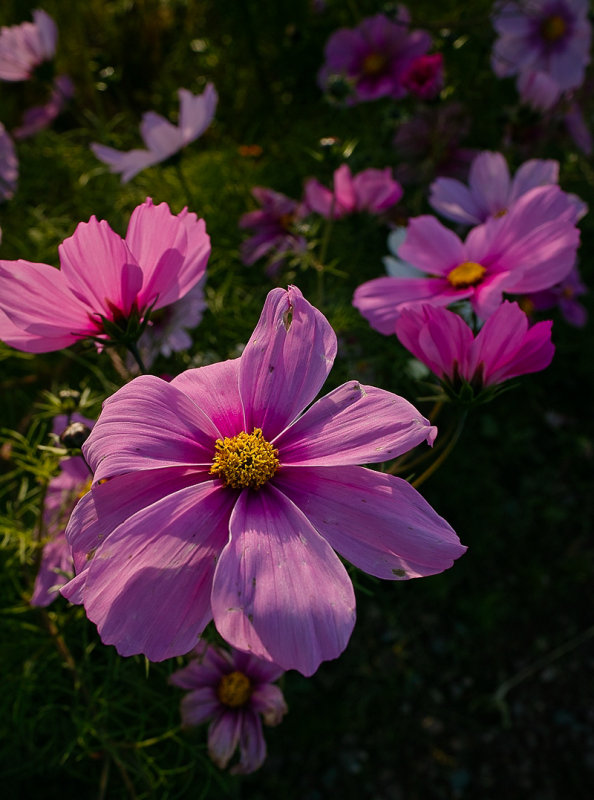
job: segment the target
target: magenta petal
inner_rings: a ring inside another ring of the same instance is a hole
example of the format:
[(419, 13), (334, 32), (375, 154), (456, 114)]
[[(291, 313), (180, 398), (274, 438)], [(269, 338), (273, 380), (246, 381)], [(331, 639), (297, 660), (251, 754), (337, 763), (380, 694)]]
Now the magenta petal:
[(430, 185), (430, 193), (429, 202), (433, 209), (446, 218), (469, 225), (476, 225), (483, 221), (483, 210), (478, 206), (469, 189), (462, 183), (456, 179), (444, 177), (439, 177)]
[(234, 753), (239, 743), (240, 735), (244, 713), (242, 710), (226, 710), (216, 719), (211, 723), (208, 733), (208, 748), (209, 756), (218, 767), (222, 769), (226, 767)]
[(251, 432), (254, 427), (262, 428), (265, 439), (272, 440), (312, 401), (322, 386), (333, 364), (337, 349), (336, 336), (326, 318), (305, 299), (298, 288), (292, 286), (287, 290), (275, 289), (268, 294), (260, 319), (240, 359), (239, 387), (245, 411), (246, 431)]
[(231, 774), (249, 774), (260, 768), (266, 757), (266, 745), (262, 730), (262, 723), (259, 717), (253, 710), (248, 707), (244, 710), (240, 736), (240, 762), (230, 769)]
[(426, 215), (411, 219), (408, 225), (406, 238), (398, 251), (398, 256), (419, 269), (433, 275), (446, 276), (452, 268), (466, 261), (466, 253), (463, 244), (455, 233), (441, 224), (435, 217)]
[(496, 152), (484, 151), (473, 160), (469, 175), (469, 185), (473, 196), (482, 211), (481, 222), (487, 215), (494, 215), (507, 208), (510, 185), (510, 175), (506, 160), (501, 153)]
[(62, 532), (44, 546), (41, 564), (37, 575), (31, 600), (31, 605), (43, 607), (49, 605), (59, 594), (59, 589), (70, 580), (64, 573), (71, 575), (73, 570), (72, 559), (69, 546), (65, 536)]
[(66, 284), (75, 295), (93, 311), (112, 319), (114, 314), (114, 308), (126, 315), (130, 313), (142, 285), (142, 271), (124, 241), (114, 232), (106, 221), (98, 221), (93, 215), (88, 223), (79, 223), (73, 235), (63, 241), (59, 248), (62, 271)]
[(388, 391), (351, 381), (339, 387), (318, 401), (274, 442), (279, 451), (282, 465), (312, 465), (325, 466), (382, 462), (396, 457), (425, 441), (432, 443), (437, 431), (408, 401)]
[(283, 491), (308, 517), (319, 532), (339, 554), (365, 572), (387, 580), (420, 577), (439, 573), (451, 566), (466, 550), (448, 523), (440, 517), (415, 489), (402, 479), (360, 467), (338, 468), (289, 468), (280, 472), (276, 481)]
[(95, 482), (131, 471), (178, 465), (211, 465), (214, 452), (214, 445), (219, 433), (214, 424), (193, 402), (174, 386), (154, 376), (145, 375), (134, 379), (105, 401), (102, 412), (83, 449), (87, 460), (95, 474)]
[(238, 384), (240, 359), (232, 359), (225, 361), (185, 371), (173, 379), (170, 385), (181, 391), (207, 415), (217, 428), (222, 437), (233, 437), (245, 429), (243, 411)]
[(288, 709), (281, 689), (276, 685), (269, 683), (264, 683), (255, 687), (250, 698), (250, 704), (254, 711), (262, 714), (265, 724), (271, 726), (275, 726), (281, 722), (283, 716), (287, 713)]
[[(221, 706), (220, 702), (213, 687), (205, 686), (191, 691), (182, 698), (180, 707), (183, 726), (195, 726), (199, 725), (215, 715)], [(184, 688), (194, 688), (192, 687), (181, 687)]]
[(121, 182), (126, 183), (142, 170), (159, 162), (159, 156), (149, 150), (141, 149), (135, 149), (128, 151), (119, 151), (113, 148), (97, 143), (92, 143), (90, 147), (95, 156), (101, 161), (109, 166), (110, 172), (116, 174), (121, 173)]
[(297, 669), (305, 675), (313, 675), (321, 661), (338, 657), (347, 644), (355, 622), (355, 600), (351, 582), (341, 562), (324, 539), (318, 535), (302, 512), (283, 494), (269, 484), (257, 492), (243, 491), (236, 505), (230, 521), (231, 539), (221, 554), (215, 574), (212, 599), (213, 616), (219, 633), (233, 646), (275, 662), (285, 669)]
[(83, 594), (87, 615), (97, 626), (104, 644), (114, 644), (121, 656), (143, 653), (149, 660), (158, 661), (188, 653), (196, 643), (200, 634), (211, 618), (210, 595), (217, 556), (228, 538), (228, 522), (235, 495), (213, 481), (206, 481), (200, 484), (182, 489), (134, 515), (113, 532), (98, 549), (91, 561)]

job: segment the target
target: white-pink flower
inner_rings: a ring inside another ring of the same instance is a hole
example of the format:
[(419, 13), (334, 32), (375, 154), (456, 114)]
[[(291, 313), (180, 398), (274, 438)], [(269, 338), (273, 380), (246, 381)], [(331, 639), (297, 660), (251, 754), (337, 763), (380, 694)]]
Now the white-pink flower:
[(55, 22), (45, 11), (38, 9), (33, 12), (33, 22), (25, 22), (21, 24), (12, 26), (3, 26), (0, 30), (0, 80), (11, 81), (24, 81), (30, 79), (36, 67), (45, 61), (51, 60), (55, 54), (58, 32)]

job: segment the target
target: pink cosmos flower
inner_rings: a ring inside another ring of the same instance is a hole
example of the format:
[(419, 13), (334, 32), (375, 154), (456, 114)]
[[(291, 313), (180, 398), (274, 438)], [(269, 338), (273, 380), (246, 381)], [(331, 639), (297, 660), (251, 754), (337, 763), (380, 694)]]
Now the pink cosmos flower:
[(542, 311), (557, 307), (566, 321), (576, 327), (584, 327), (587, 321), (588, 316), (586, 308), (579, 302), (578, 298), (586, 294), (588, 290), (580, 277), (577, 265), (564, 280), (549, 289), (528, 294), (522, 299), (528, 308), (535, 311)]
[(46, 105), (34, 106), (24, 112), (22, 125), (13, 131), (13, 135), (18, 141), (29, 137), (48, 127), (64, 108), (68, 100), (74, 96), (74, 86), (70, 78), (66, 75), (59, 75), (54, 81), (50, 96)]
[(353, 176), (348, 165), (343, 164), (333, 174), (333, 192), (312, 178), (305, 182), (304, 201), (308, 209), (327, 218), (338, 219), (352, 213), (365, 211), (372, 214), (378, 214), (393, 206), (401, 199), (403, 192), (402, 187), (392, 176), (392, 170), (388, 167), (382, 170), (369, 168)]
[(79, 223), (74, 234), (59, 246), (61, 271), (47, 265), (23, 261), (0, 261), (0, 339), (13, 347), (30, 352), (48, 352), (61, 349), (87, 337), (105, 337), (104, 319), (121, 327), (131, 318), (142, 319), (151, 306), (156, 310), (165, 308), (186, 295), (203, 277), (210, 252), (210, 239), (206, 232), (204, 220), (184, 209), (175, 217), (165, 202), (155, 206), (150, 198), (132, 212), (125, 240), (116, 234), (105, 221), (99, 221), (93, 216), (88, 223)]
[(58, 33), (56, 24), (53, 20), (45, 11), (37, 9), (33, 13), (33, 22), (25, 22), (21, 24), (8, 27), (4, 25), (0, 30), (0, 80), (11, 81), (25, 81), (31, 78), (36, 67), (45, 61), (51, 60), (55, 54)]
[(520, 73), (517, 82), (517, 87), (521, 100), (535, 111), (542, 112), (550, 110), (559, 100), (564, 92), (559, 85), (549, 74), (542, 72), (530, 70), (525, 70)]
[(121, 182), (126, 183), (145, 168), (161, 163), (201, 136), (213, 120), (218, 98), (214, 85), (209, 83), (202, 94), (194, 95), (186, 89), (178, 89), (180, 103), (179, 124), (174, 125), (158, 113), (150, 111), (143, 114), (140, 129), (141, 136), (148, 149), (139, 149), (123, 152), (98, 143), (91, 143), (91, 149), (97, 158), (108, 165), (111, 173), (121, 173)]
[(240, 358), (186, 371), (167, 383), (153, 376), (139, 376), (110, 397), (82, 451), (95, 473), (94, 488), (77, 505), (67, 530), (78, 575), (61, 591), (72, 602), (84, 604), (88, 617), (97, 624), (103, 643), (115, 645), (121, 655), (143, 653), (154, 662), (188, 653), (211, 618), (224, 639), (235, 648), (310, 676), (322, 661), (335, 658), (345, 649), (355, 621), (355, 600), (351, 581), (335, 550), (360, 569), (378, 577), (394, 580), (437, 574), (450, 566), (465, 550), (452, 529), (406, 481), (356, 465), (389, 460), (425, 441), (432, 443), (436, 431), (409, 402), (389, 392), (350, 381), (301, 412), (317, 396), (337, 353), (336, 337), (326, 318), (306, 301), (297, 287), (270, 291), (256, 327)]
[(325, 48), (325, 62), (318, 74), (318, 83), (322, 89), (327, 89), (336, 78), (344, 78), (351, 89), (351, 95), (345, 99), (347, 104), (369, 101), (388, 96), (398, 99), (406, 94), (403, 78), (414, 59), (426, 53), (431, 45), (431, 38), (427, 32), (419, 30), (409, 31), (410, 16), (405, 6), (398, 6), (397, 17), (392, 21), (382, 13), (365, 19), (354, 29), (339, 29), (329, 39)]
[(293, 225), (305, 216), (306, 211), (303, 205), (285, 195), (265, 187), (253, 187), (252, 194), (261, 206), (260, 209), (243, 214), (239, 221), (239, 227), (254, 230), (254, 235), (241, 244), (240, 252), (242, 262), (246, 265), (251, 265), (264, 256), (270, 256), (268, 272), (272, 274), (276, 272), (287, 254), (291, 252), (303, 252), (307, 245), (305, 238), (296, 234), (293, 229)]
[(1, 122), (0, 124), (0, 201), (8, 200), (12, 198), (16, 190), (18, 178), (18, 169), (19, 165), (13, 141)]
[(467, 298), (480, 318), (485, 319), (496, 310), (502, 301), (502, 293), (521, 294), (551, 287), (566, 277), (574, 266), (580, 231), (575, 226), (575, 208), (557, 185), (534, 188), (521, 196), (505, 216), (487, 222), (472, 229), (464, 242), (434, 217), (422, 216), (410, 220), (405, 241), (398, 249), (398, 256), (425, 275), (417, 277), (381, 277), (363, 284), (355, 291), (353, 303), (374, 328), (385, 335), (393, 334), (395, 321), (404, 307), (422, 302), (445, 306)]
[(555, 81), (562, 91), (580, 86), (584, 79), (585, 69), (590, 60), (591, 25), (588, 20), (588, 0), (526, 0), (522, 3), (506, 2), (497, 4), (493, 24), (499, 36), (494, 45), (491, 62), (495, 74), (500, 77), (515, 75), (526, 71), (545, 73)]
[(564, 123), (569, 134), (575, 143), (582, 151), (585, 155), (590, 156), (593, 150), (593, 141), (591, 132), (588, 128), (582, 112), (576, 101), (571, 101), (564, 115)]
[(266, 745), (262, 730), (262, 719), (269, 727), (278, 725), (288, 710), (281, 689), (273, 683), (283, 674), (283, 670), (275, 664), (236, 650), (228, 651), (202, 642), (189, 654), (193, 657), (188, 665), (170, 675), (170, 683), (181, 688), (190, 690), (180, 703), (183, 726), (196, 726), (208, 720), (212, 720), (208, 730), (208, 751), (211, 758), (221, 769), (225, 768), (239, 746), (239, 762), (229, 770), (233, 774), (249, 774), (258, 769), (266, 759)]
[[(66, 584), (75, 571), (69, 545), (65, 536), (65, 528), (72, 510), (80, 498), (91, 488), (91, 478), (88, 467), (79, 455), (61, 460), (59, 474), (49, 481), (44, 501), (43, 516), (45, 532), (49, 539), (43, 549), (40, 567), (37, 575), (31, 600), (31, 605), (45, 607), (59, 596), (59, 589)], [(67, 415), (59, 415), (54, 420), (53, 431), (57, 436), (65, 429), (69, 422)], [(92, 429), (93, 421), (76, 413), (71, 416), (71, 422), (79, 422)]]
[[(429, 202), (433, 209), (448, 219), (470, 225), (477, 225), (492, 217), (504, 216), (516, 201), (534, 187), (558, 184), (559, 162), (552, 160), (533, 159), (521, 164), (512, 181), (506, 160), (501, 153), (485, 151), (476, 156), (470, 167), (468, 186), (457, 180), (445, 177), (439, 177), (431, 184)], [(566, 195), (568, 202), (574, 205), (576, 210), (576, 221), (588, 209), (580, 199), (571, 195)]]
[(429, 55), (421, 55), (414, 59), (402, 77), (402, 84), (407, 91), (423, 100), (431, 99), (437, 96), (443, 87), (444, 79), (443, 56), (440, 52)]
[(551, 340), (551, 321), (544, 321), (529, 327), (527, 316), (516, 304), (505, 301), (487, 320), (475, 337), (470, 328), (458, 315), (444, 308), (427, 305), (404, 309), (395, 323), (395, 332), (401, 343), (440, 378), (455, 394), (462, 388), (461, 381), (468, 383), (476, 393), (520, 375), (542, 370), (550, 364), (555, 350)]

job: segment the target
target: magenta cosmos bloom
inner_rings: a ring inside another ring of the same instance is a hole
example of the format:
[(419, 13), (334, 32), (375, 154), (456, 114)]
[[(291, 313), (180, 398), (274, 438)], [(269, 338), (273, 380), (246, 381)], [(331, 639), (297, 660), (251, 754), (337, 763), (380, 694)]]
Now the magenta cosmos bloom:
[(242, 262), (246, 265), (251, 265), (265, 256), (269, 256), (270, 262), (268, 269), (270, 273), (276, 272), (287, 254), (291, 252), (302, 252), (306, 249), (307, 243), (304, 237), (298, 235), (294, 230), (294, 225), (305, 216), (306, 211), (303, 205), (285, 195), (265, 187), (253, 187), (252, 194), (262, 208), (243, 214), (239, 221), (240, 228), (253, 230), (255, 234), (241, 244), (240, 252)]
[[(501, 153), (485, 151), (476, 156), (470, 167), (468, 186), (457, 180), (445, 177), (439, 177), (431, 184), (429, 202), (433, 209), (446, 218), (469, 225), (475, 225), (485, 222), (488, 218), (503, 216), (517, 200), (534, 187), (558, 184), (559, 168), (559, 161), (532, 159), (521, 165), (512, 179), (505, 158)], [(585, 204), (575, 196), (567, 195), (567, 200), (576, 206), (576, 220), (587, 210)]]
[(374, 329), (386, 335), (394, 334), (394, 323), (404, 307), (422, 302), (444, 306), (468, 299), (480, 318), (485, 319), (496, 310), (502, 301), (502, 294), (522, 294), (551, 287), (566, 277), (574, 266), (580, 233), (575, 226), (575, 207), (557, 185), (533, 188), (515, 202), (508, 214), (473, 228), (464, 242), (432, 216), (422, 216), (410, 220), (405, 240), (398, 250), (398, 256), (425, 276), (415, 277), (383, 277), (364, 283), (355, 290), (353, 303)]
[(239, 746), (239, 762), (230, 769), (231, 774), (249, 774), (258, 769), (266, 759), (266, 746), (262, 729), (262, 721), (269, 726), (278, 726), (288, 709), (281, 690), (273, 683), (282, 676), (283, 670), (275, 664), (236, 650), (229, 652), (202, 642), (191, 652), (192, 659), (188, 665), (170, 675), (170, 683), (190, 691), (181, 701), (182, 725), (192, 727), (212, 719), (208, 732), (208, 751), (211, 758), (221, 769), (225, 769)]
[(8, 27), (4, 25), (0, 30), (0, 80), (11, 81), (24, 81), (31, 78), (35, 69), (43, 62), (51, 60), (55, 54), (58, 33), (56, 24), (53, 20), (45, 11), (37, 9), (33, 13), (33, 22), (25, 22), (21, 24)]
[(488, 319), (475, 337), (467, 324), (456, 314), (444, 308), (427, 305), (403, 310), (395, 324), (396, 335), (404, 346), (430, 369), (456, 393), (461, 387), (461, 381), (469, 383), (475, 392), (497, 385), (517, 376), (542, 370), (551, 363), (555, 349), (551, 339), (552, 321), (542, 321), (529, 328), (527, 315), (516, 304), (505, 301)]
[[(48, 605), (59, 596), (59, 589), (69, 581), (74, 572), (73, 560), (65, 534), (65, 529), (70, 515), (77, 502), (91, 487), (91, 477), (88, 467), (79, 455), (61, 460), (59, 473), (49, 481), (44, 500), (43, 513), (44, 530), (48, 540), (43, 549), (40, 567), (37, 575), (30, 605), (43, 607)], [(68, 417), (60, 415), (54, 419), (53, 433), (59, 436), (69, 423)], [(94, 425), (93, 421), (75, 413), (71, 417), (69, 422), (78, 422), (90, 428)]]
[(87, 337), (105, 337), (103, 318), (118, 325), (135, 314), (141, 319), (150, 307), (157, 310), (168, 306), (186, 295), (204, 275), (210, 251), (210, 239), (206, 232), (204, 221), (185, 209), (175, 217), (165, 202), (155, 206), (149, 198), (133, 211), (124, 240), (104, 221), (99, 221), (93, 216), (88, 223), (79, 223), (74, 234), (59, 246), (61, 267), (59, 271), (49, 265), (23, 261), (0, 261), (0, 329), (0, 339), (19, 349), (34, 353), (59, 350)]
[(308, 209), (327, 218), (338, 219), (352, 213), (365, 211), (372, 214), (378, 214), (393, 206), (401, 199), (403, 192), (402, 188), (392, 175), (392, 170), (388, 167), (382, 170), (369, 168), (353, 176), (348, 165), (343, 164), (334, 173), (332, 191), (313, 178), (306, 181), (304, 192), (304, 202)]
[(402, 77), (402, 83), (405, 89), (417, 97), (424, 100), (435, 98), (443, 88), (444, 80), (443, 55), (439, 53), (427, 55), (421, 55), (414, 59)]
[(346, 99), (346, 103), (369, 101), (388, 96), (399, 99), (408, 93), (403, 83), (403, 78), (415, 58), (426, 53), (431, 45), (431, 37), (427, 32), (419, 30), (409, 31), (410, 16), (405, 6), (399, 6), (396, 19), (392, 21), (381, 13), (365, 19), (354, 29), (339, 29), (329, 39), (325, 48), (325, 62), (318, 75), (318, 84), (326, 90), (336, 78), (343, 78), (351, 88), (352, 95)]
[(322, 661), (335, 658), (345, 649), (355, 621), (355, 600), (351, 581), (335, 550), (359, 568), (378, 577), (394, 580), (438, 574), (465, 551), (453, 530), (406, 481), (356, 465), (392, 459), (420, 443), (433, 441), (436, 431), (409, 402), (389, 392), (352, 381), (337, 388), (299, 416), (323, 385), (336, 355), (336, 337), (326, 318), (306, 301), (297, 287), (270, 291), (258, 323), (240, 358), (187, 371), (167, 383), (150, 375), (134, 379), (105, 402), (102, 413), (82, 451), (95, 473), (94, 489), (76, 507), (67, 530), (78, 575), (62, 591), (74, 603), (84, 603), (88, 617), (97, 624), (103, 643), (115, 644), (121, 655), (141, 653), (156, 661), (188, 653), (211, 618), (225, 641), (238, 649), (310, 676)]
[(158, 113), (150, 111), (143, 114), (140, 129), (141, 136), (148, 149), (139, 149), (123, 152), (98, 143), (91, 143), (91, 149), (97, 158), (108, 165), (111, 173), (121, 173), (121, 182), (126, 183), (145, 168), (161, 163), (201, 136), (213, 120), (218, 98), (214, 85), (208, 84), (202, 94), (194, 95), (186, 89), (179, 89), (178, 94), (180, 103), (179, 124), (174, 125)]
[(589, 0), (531, 0), (520, 3), (510, 2), (499, 3), (492, 21), (499, 37), (494, 44), (491, 61), (493, 70), (500, 78), (530, 72), (544, 73), (550, 76), (563, 91), (579, 87), (584, 79), (585, 69), (590, 60), (591, 26), (588, 20)]

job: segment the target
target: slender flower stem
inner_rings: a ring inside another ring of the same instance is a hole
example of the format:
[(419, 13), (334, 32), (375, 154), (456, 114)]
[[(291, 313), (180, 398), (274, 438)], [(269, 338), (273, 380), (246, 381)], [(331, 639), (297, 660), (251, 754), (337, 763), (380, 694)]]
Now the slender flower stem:
[(442, 451), (439, 456), (421, 475), (412, 482), (412, 487), (417, 488), (425, 482), (441, 465), (447, 458), (454, 448), (458, 441), (463, 430), (467, 414), (467, 412), (463, 412), (458, 423), (458, 425), (447, 445)]
[(127, 347), (130, 352), (136, 361), (140, 369), (142, 374), (149, 374), (144, 364), (136, 343), (132, 342), (127, 343)]
[(177, 159), (175, 165), (181, 187), (186, 196), (186, 199), (189, 207), (193, 209), (195, 206), (195, 200), (193, 194), (185, 177), (181, 165), (181, 159)]
[(333, 197), (328, 218), (327, 219), (325, 225), (320, 249), (320, 253), (317, 266), (317, 307), (323, 305), (324, 283), (324, 266), (332, 230), (335, 202), (335, 198)]

